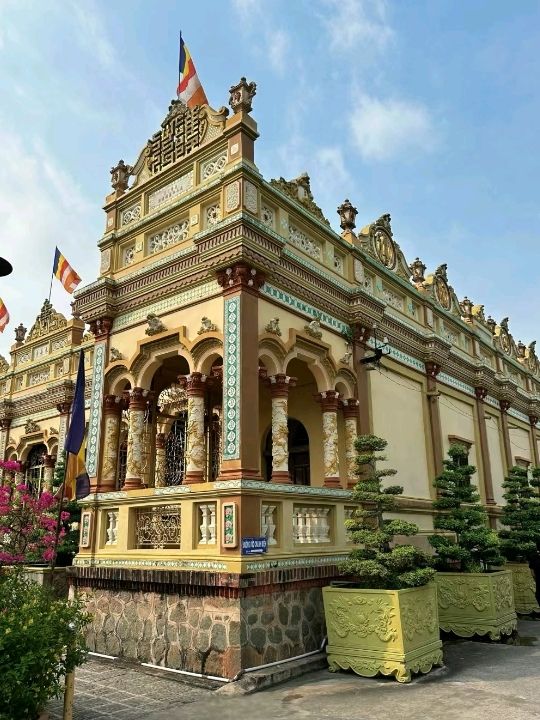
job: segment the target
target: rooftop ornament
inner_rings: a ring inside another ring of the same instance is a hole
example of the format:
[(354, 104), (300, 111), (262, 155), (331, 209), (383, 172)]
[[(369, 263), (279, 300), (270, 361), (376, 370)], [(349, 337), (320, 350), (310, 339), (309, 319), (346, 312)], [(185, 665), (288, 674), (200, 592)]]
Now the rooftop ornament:
[(254, 82), (247, 83), (246, 78), (242, 77), (237, 85), (231, 86), (229, 104), (235, 114), (242, 112), (250, 113), (252, 109), (252, 100), (256, 93), (256, 83)]
[(121, 194), (125, 192), (128, 188), (129, 177), (133, 171), (133, 167), (129, 165), (126, 165), (122, 158), (120, 159), (117, 165), (110, 169), (111, 177), (111, 184), (114, 190)]
[(352, 205), (348, 198), (336, 209), (340, 219), (340, 226), (345, 233), (352, 233), (356, 225), (355, 221), (358, 213), (357, 209)]
[(15, 329), (15, 340), (17, 344), (21, 344), (24, 343), (27, 330), (26, 326), (25, 328), (21, 322)]
[(411, 270), (412, 282), (416, 285), (420, 285), (425, 282), (425, 277), (426, 265), (417, 257), (409, 266), (410, 272)]

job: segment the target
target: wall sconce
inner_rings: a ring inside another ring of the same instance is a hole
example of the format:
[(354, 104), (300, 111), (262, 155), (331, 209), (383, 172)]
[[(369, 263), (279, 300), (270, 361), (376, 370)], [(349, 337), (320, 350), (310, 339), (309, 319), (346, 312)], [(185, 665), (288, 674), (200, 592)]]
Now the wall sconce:
[(361, 359), (360, 363), (366, 366), (366, 371), (370, 371), (380, 367), (380, 362), (383, 356), (387, 356), (391, 354), (391, 350), (389, 346), (389, 342), (388, 337), (384, 336), (381, 343), (377, 340), (376, 325), (375, 323), (373, 326), (373, 335), (374, 347), (372, 348), (373, 354), (368, 355)]

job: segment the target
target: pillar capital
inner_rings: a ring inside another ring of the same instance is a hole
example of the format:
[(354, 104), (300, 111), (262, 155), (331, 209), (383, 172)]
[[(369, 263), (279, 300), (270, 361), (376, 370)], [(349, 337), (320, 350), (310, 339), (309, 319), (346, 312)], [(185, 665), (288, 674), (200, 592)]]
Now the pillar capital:
[(315, 395), (315, 399), (320, 403), (323, 412), (337, 412), (339, 401), (339, 392), (332, 390), (327, 390), (329, 391), (324, 391)]
[(45, 468), (52, 468), (54, 467), (54, 463), (52, 455), (46, 453), (43, 457), (43, 464)]
[(0, 430), (5, 430), (3, 431), (9, 430), (10, 427), (13, 419), (6, 417), (0, 419)]
[(257, 294), (259, 289), (265, 283), (265, 274), (245, 263), (238, 263), (217, 272), (217, 280), (223, 289), (223, 293), (227, 294), (241, 290)]
[(156, 434), (156, 438), (155, 443), (156, 449), (165, 449), (167, 437), (165, 433), (160, 432)]
[(488, 394), (488, 389), (482, 386), (478, 386), (474, 388), (475, 394), (476, 397), (478, 401), (483, 402), (487, 396)]
[(95, 319), (89, 322), (91, 332), (95, 336), (96, 340), (100, 340), (107, 339), (109, 335), (112, 328), (113, 319), (110, 317), (105, 317), (101, 318)]
[(507, 399), (500, 399), (499, 401), (499, 405), (502, 413), (506, 414), (510, 408), (511, 406), (511, 401)]
[(105, 395), (103, 402), (103, 409), (105, 415), (120, 415), (122, 411), (123, 407), (123, 398), (115, 395)]
[(436, 378), (441, 370), (441, 366), (439, 363), (430, 360), (425, 362), (425, 369), (427, 377)]
[(296, 382), (296, 378), (285, 375), (280, 373), (280, 374), (271, 375), (267, 377), (266, 381), (270, 389), (271, 395), (273, 397), (287, 397), (290, 388), (295, 386)]
[(199, 372), (195, 372), (188, 375), (179, 376), (178, 379), (180, 385), (183, 390), (185, 390), (188, 397), (203, 397), (207, 386), (207, 376)]
[(57, 404), (56, 407), (60, 415), (68, 415), (70, 411), (72, 402), (64, 401)]
[(539, 421), (539, 416), (537, 415), (529, 415), (529, 421), (532, 428), (535, 428)]
[(359, 400), (355, 398), (350, 398), (348, 399), (343, 399), (340, 404), (343, 412), (344, 418), (352, 418), (356, 420), (358, 418), (358, 414)]
[(140, 387), (134, 387), (129, 393), (129, 410), (145, 410), (147, 404), (149, 391), (146, 390)]

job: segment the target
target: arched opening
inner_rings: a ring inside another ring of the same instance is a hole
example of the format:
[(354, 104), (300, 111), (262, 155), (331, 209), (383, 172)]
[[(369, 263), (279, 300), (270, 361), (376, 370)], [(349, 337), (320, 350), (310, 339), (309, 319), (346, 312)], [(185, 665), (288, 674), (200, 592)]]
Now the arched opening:
[(26, 461), (26, 473), (25, 477), (26, 483), (33, 494), (38, 495), (41, 493), (44, 476), (44, 456), (48, 454), (48, 450), (45, 444), (41, 443), (31, 447), (28, 453)]
[[(297, 485), (310, 485), (310, 468), (309, 445), (309, 437), (305, 426), (299, 421), (293, 418), (288, 418), (287, 424), (288, 430), (289, 458), (288, 465), (291, 481)], [(269, 428), (266, 438), (264, 452), (264, 476), (267, 481), (271, 480), (272, 472), (272, 432)]]

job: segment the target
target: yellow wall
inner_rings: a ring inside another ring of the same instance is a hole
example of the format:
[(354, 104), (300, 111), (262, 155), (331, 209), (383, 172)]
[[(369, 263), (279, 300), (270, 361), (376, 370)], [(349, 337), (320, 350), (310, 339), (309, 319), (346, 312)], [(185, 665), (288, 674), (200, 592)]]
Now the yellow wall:
[(387, 451), (388, 465), (398, 470), (398, 474), (395, 479), (389, 477), (388, 484), (401, 484), (404, 488), (404, 495), (421, 498), (430, 498), (430, 489), (432, 480), (429, 476), (426, 443), (426, 429), (424, 423), (424, 395), (422, 391), (422, 384), (392, 371), (386, 369), (382, 375), (375, 371), (370, 373), (371, 395), (374, 434), (385, 438), (389, 444)]
[[(469, 454), (469, 461), (471, 465), (478, 467), (480, 453), (480, 449), (477, 445), (478, 442), (475, 431), (476, 423), (473, 400), (469, 403), (448, 395), (442, 391), (439, 400), (443, 446), (445, 453), (449, 448), (451, 443), (449, 437), (457, 437), (470, 442), (471, 446)], [(480, 486), (479, 471), (473, 477), (473, 481)]]
[(504, 463), (504, 453), (501, 435), (500, 418), (494, 414), (488, 412), (486, 415), (486, 429), (487, 435), (494, 495), (497, 504), (504, 504), (502, 484), (505, 476)]
[(532, 456), (530, 444), (530, 434), (528, 430), (514, 425), (510, 423), (509, 426), (509, 432), (513, 463), (516, 462), (516, 458), (524, 458), (530, 461), (532, 460)]

